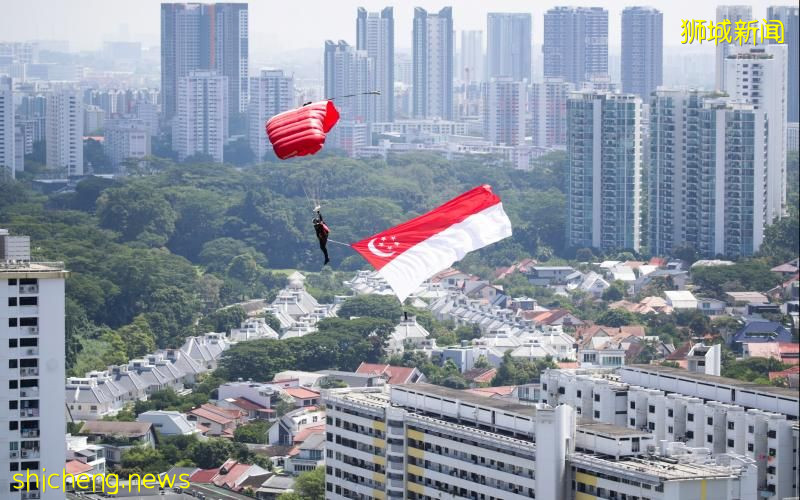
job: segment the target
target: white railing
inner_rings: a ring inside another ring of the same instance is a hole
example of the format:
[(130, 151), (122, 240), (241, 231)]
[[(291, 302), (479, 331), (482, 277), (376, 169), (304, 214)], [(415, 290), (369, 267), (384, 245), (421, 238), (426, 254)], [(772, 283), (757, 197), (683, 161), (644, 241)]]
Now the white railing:
[(38, 376), (39, 372), (38, 367), (24, 367), (20, 368), (20, 374), (22, 377), (31, 376)]

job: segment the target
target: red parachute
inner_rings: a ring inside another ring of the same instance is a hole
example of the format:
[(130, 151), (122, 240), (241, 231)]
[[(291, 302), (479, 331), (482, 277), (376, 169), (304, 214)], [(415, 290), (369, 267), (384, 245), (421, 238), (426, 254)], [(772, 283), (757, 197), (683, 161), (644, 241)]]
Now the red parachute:
[(282, 160), (294, 157), (315, 154), (323, 147), (327, 134), (339, 120), (339, 113), (331, 99), (307, 104), (303, 107), (284, 112), (274, 116), (266, 123), (266, 131), (275, 153)]

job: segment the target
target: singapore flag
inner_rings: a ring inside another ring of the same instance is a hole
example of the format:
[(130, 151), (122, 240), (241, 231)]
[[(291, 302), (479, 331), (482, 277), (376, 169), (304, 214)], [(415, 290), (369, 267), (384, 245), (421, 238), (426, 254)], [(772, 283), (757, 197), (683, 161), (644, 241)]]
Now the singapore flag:
[(512, 235), (511, 223), (503, 209), (501, 199), (493, 193), (489, 185), (482, 185), (460, 195), (428, 213), (350, 245), (365, 258), (389, 284), (402, 302), (427, 279), (461, 259), (468, 253), (501, 240)]

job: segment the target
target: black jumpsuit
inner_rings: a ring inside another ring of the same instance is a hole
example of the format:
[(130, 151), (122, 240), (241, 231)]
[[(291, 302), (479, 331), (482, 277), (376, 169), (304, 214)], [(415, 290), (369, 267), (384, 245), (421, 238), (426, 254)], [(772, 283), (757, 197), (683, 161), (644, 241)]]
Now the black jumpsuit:
[(328, 264), (330, 261), (327, 249), (327, 242), (329, 230), (325, 224), (321, 213), (317, 210), (317, 216), (319, 217), (313, 219), (314, 228), (315, 228), (316, 235), (319, 241), (320, 248), (323, 253), (325, 258), (324, 265)]

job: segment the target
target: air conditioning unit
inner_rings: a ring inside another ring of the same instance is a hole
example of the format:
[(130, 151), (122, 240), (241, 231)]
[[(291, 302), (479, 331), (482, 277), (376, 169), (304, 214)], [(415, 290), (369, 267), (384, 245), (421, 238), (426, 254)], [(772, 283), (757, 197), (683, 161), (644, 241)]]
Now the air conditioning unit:
[(32, 326), (28, 327), (28, 333), (32, 335), (36, 335), (39, 333), (39, 329), (38, 326)]
[(30, 348), (26, 349), (26, 355), (36, 355), (36, 349), (34, 348)]
[(17, 451), (10, 451), (10, 458), (18, 458), (19, 456), (19, 452)]

